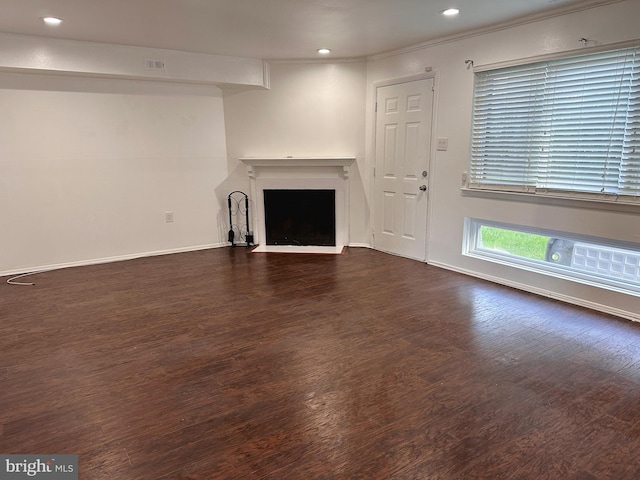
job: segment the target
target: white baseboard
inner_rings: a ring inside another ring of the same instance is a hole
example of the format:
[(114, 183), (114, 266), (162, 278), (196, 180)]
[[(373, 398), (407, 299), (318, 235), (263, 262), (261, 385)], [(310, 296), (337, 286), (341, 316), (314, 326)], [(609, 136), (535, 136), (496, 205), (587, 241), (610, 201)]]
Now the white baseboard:
[(163, 255), (177, 253), (182, 253), (207, 249), (224, 247), (230, 245), (226, 243), (219, 243), (215, 244), (211, 244), (183, 247), (178, 248), (129, 254), (110, 257), (97, 258), (71, 262), (27, 267), (14, 270), (0, 271), (0, 276), (8, 276), (26, 273), (48, 271), (72, 267), (93, 265), (134, 259), (139, 258)]
[(640, 314), (638, 313), (619, 309), (609, 306), (562, 294), (549, 290), (533, 287), (529, 285), (504, 279), (502, 278), (452, 266), (451, 265), (438, 262), (426, 262), (430, 265), (449, 270), (496, 283), (520, 290), (550, 298), (586, 308), (635, 321), (640, 323)]

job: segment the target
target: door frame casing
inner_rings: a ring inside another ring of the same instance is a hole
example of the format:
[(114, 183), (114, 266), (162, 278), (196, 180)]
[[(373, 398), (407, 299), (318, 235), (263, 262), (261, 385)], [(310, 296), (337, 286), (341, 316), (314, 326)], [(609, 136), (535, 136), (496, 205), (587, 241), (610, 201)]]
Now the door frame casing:
[(371, 147), (372, 157), (370, 173), (370, 196), (371, 200), (369, 241), (372, 249), (376, 249), (375, 245), (374, 236), (376, 192), (375, 187), (375, 178), (374, 174), (376, 162), (377, 113), (375, 106), (377, 101), (378, 88), (428, 79), (434, 79), (433, 90), (431, 122), (431, 129), (430, 133), (431, 139), (427, 170), (429, 173), (427, 180), (427, 216), (425, 238), (426, 238), (425, 253), (425, 263), (429, 263), (429, 248), (431, 240), (430, 234), (431, 230), (430, 225), (432, 217), (432, 197), (431, 192), (433, 183), (432, 180), (434, 175), (432, 169), (433, 161), (436, 151), (436, 124), (438, 105), (436, 92), (438, 91), (438, 81), (439, 77), (437, 71), (430, 71), (428, 72), (382, 80), (372, 82), (373, 92), (372, 91), (373, 117), (372, 122), (373, 126), (372, 131)]

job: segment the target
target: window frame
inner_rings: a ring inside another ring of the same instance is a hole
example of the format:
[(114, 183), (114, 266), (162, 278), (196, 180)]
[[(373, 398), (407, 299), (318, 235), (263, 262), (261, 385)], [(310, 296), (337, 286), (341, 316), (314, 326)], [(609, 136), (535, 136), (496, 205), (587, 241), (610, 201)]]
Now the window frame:
[[(462, 187), (463, 194), (475, 196), (495, 196), (504, 198), (508, 196), (520, 200), (528, 198), (537, 203), (539, 199), (548, 198), (571, 202), (577, 201), (582, 205), (600, 208), (599, 204), (614, 204), (617, 210), (619, 206), (628, 205), (633, 207), (633, 211), (637, 211), (635, 207), (640, 206), (640, 193), (631, 195), (616, 193), (598, 193), (575, 190), (566, 190), (529, 187), (523, 184), (518, 186), (500, 185), (489, 183), (473, 183), (470, 173), (463, 172)], [(531, 57), (514, 62), (504, 62), (474, 67), (474, 74), (496, 70), (558, 60), (564, 60), (604, 52), (611, 52), (633, 48), (640, 49), (640, 40), (597, 47), (577, 49), (562, 53)], [(474, 144), (474, 117), (472, 116), (470, 137), (469, 168), (471, 170), (472, 157)], [(474, 81), (473, 115), (475, 114), (476, 96), (476, 85)]]
[(579, 243), (588, 243), (616, 249), (617, 248), (636, 252), (640, 252), (640, 244), (612, 239), (527, 226), (470, 217), (464, 217), (462, 255), (541, 274), (570, 281), (640, 297), (640, 286), (624, 281), (566, 268), (561, 265), (541, 260), (530, 259), (513, 255), (508, 253), (481, 247), (478, 243), (480, 228), (485, 226), (569, 240)]

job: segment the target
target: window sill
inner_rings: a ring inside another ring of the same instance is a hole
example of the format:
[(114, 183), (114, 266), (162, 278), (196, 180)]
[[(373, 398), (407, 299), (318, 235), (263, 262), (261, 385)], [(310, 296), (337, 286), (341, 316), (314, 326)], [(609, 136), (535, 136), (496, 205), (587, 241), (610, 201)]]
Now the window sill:
[(575, 282), (593, 287), (600, 288), (623, 294), (640, 297), (640, 292), (627, 286), (621, 286), (614, 282), (605, 283), (607, 282), (598, 281), (587, 275), (574, 274), (569, 274), (551, 266), (544, 265), (539, 262), (533, 261), (529, 261), (522, 259), (508, 258), (504, 256), (480, 251), (464, 252), (463, 255), (473, 258), (523, 270), (532, 273), (549, 276), (563, 280)]
[(600, 210), (612, 211), (626, 213), (640, 213), (640, 199), (636, 201), (625, 200), (620, 198), (608, 200), (588, 195), (582, 197), (575, 194), (564, 195), (560, 194), (549, 194), (516, 192), (497, 190), (490, 190), (462, 187), (461, 192), (462, 196), (469, 197), (482, 198), (505, 201), (514, 201), (537, 204)]

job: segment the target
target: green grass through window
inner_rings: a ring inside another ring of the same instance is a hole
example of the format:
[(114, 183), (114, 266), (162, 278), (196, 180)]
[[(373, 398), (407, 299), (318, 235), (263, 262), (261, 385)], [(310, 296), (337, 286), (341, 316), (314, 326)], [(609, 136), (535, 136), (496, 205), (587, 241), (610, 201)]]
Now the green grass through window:
[(485, 249), (494, 250), (529, 259), (544, 260), (546, 248), (549, 237), (540, 235), (486, 226), (482, 226), (480, 233), (480, 246)]

